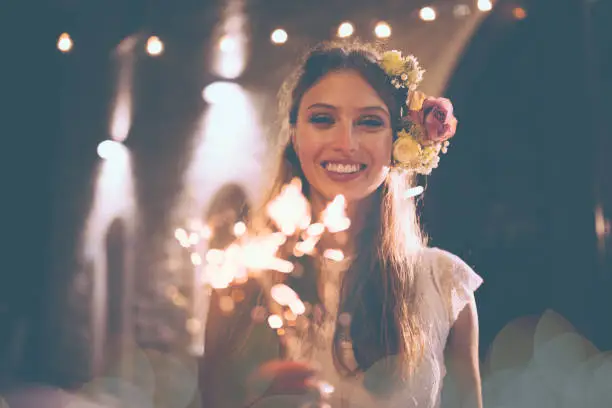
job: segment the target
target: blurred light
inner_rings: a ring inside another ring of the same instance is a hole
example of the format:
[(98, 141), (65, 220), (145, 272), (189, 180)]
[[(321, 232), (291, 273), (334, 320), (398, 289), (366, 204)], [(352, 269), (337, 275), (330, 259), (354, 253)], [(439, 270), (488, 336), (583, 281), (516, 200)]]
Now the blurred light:
[(391, 27), (385, 22), (379, 22), (376, 26), (374, 31), (376, 36), (379, 38), (387, 38), (391, 36)]
[(57, 49), (64, 53), (70, 52), (73, 47), (73, 42), (69, 34), (67, 33), (62, 33), (59, 37), (57, 43)]
[(157, 56), (163, 53), (164, 49), (164, 45), (162, 41), (156, 36), (150, 36), (147, 42), (146, 49), (147, 53), (152, 56)]
[(468, 5), (464, 4), (458, 4), (460, 5), (455, 5), (453, 8), (453, 13), (455, 17), (464, 17), (468, 16), (471, 12), (470, 8)]
[(279, 329), (283, 326), (283, 322), (282, 318), (278, 315), (273, 314), (268, 317), (268, 322), (269, 326), (273, 329)]
[(512, 13), (515, 19), (516, 18), (518, 20), (522, 20), (526, 18), (527, 16), (526, 10), (521, 7), (517, 7), (513, 9)]
[(491, 10), (493, 6), (491, 1), (489, 0), (478, 0), (477, 5), (477, 6), (479, 10), (484, 12), (489, 11)]
[(422, 186), (417, 186), (407, 190), (404, 195), (404, 198), (409, 198), (414, 197), (423, 193), (424, 189)]
[(118, 159), (124, 155), (126, 150), (123, 144), (118, 142), (109, 140), (105, 140), (98, 145), (97, 150), (98, 155), (103, 159), (108, 160), (114, 160)]
[(202, 93), (203, 98), (207, 103), (212, 104), (219, 104), (230, 103), (236, 100), (236, 96), (242, 94), (242, 91), (239, 85), (229, 82), (218, 81), (212, 83), (205, 87)]
[(235, 236), (239, 237), (245, 234), (247, 229), (246, 224), (243, 222), (237, 222), (234, 226), (233, 231)]
[(338, 34), (337, 32), (338, 37), (343, 38), (350, 37), (354, 32), (354, 28), (352, 24), (348, 22), (343, 22), (338, 28)]
[(282, 29), (278, 29), (274, 30), (271, 35), (271, 41), (276, 44), (283, 44), (287, 41), (288, 37), (288, 35), (286, 31)]
[(202, 259), (200, 255), (196, 252), (195, 252), (191, 254), (191, 261), (194, 266), (198, 266), (202, 264)]
[(238, 44), (236, 40), (230, 36), (228, 35), (224, 35), (220, 40), (219, 45), (219, 49), (223, 52), (228, 52), (226, 53), (235, 52), (238, 48)]
[(424, 7), (420, 9), (419, 15), (420, 19), (424, 21), (434, 21), (436, 18), (436, 14), (435, 10), (431, 7)]

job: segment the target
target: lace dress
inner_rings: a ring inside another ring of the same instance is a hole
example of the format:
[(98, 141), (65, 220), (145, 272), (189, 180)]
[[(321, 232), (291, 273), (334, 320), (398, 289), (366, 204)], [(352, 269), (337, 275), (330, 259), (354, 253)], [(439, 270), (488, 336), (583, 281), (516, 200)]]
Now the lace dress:
[[(332, 407), (368, 408), (381, 407), (401, 407), (438, 408), (443, 379), (446, 373), (444, 358), (444, 350), (449, 332), (460, 311), (464, 308), (473, 293), (483, 281), (466, 263), (451, 253), (435, 248), (423, 249), (421, 276), (416, 277), (417, 295), (421, 300), (418, 312), (422, 314), (423, 321), (430, 323), (425, 326), (427, 343), (425, 357), (417, 369), (409, 385), (403, 384), (382, 395), (370, 393), (363, 383), (368, 375), (377, 376), (384, 362), (376, 363), (366, 372), (361, 372), (354, 376), (342, 376), (334, 365), (332, 355), (332, 342), (337, 319), (339, 286), (341, 282), (342, 275), (349, 265), (349, 260), (341, 262), (323, 261), (320, 271), (321, 298), (328, 317), (315, 324), (319, 334), (314, 342), (310, 336), (305, 337), (286, 333), (286, 358), (308, 362), (320, 368), (319, 378), (326, 381), (334, 387), (330, 402)], [(343, 341), (341, 348), (345, 354), (345, 361), (357, 368), (350, 341)]]

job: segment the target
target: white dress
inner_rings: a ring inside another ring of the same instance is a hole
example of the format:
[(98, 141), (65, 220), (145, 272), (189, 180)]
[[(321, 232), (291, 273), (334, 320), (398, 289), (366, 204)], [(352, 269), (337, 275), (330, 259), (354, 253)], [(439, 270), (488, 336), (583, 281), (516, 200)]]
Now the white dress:
[[(423, 249), (421, 275), (416, 278), (417, 294), (421, 300), (418, 313), (422, 313), (423, 321), (430, 323), (426, 329), (427, 348), (424, 360), (417, 369), (409, 387), (405, 384), (386, 393), (384, 397), (370, 393), (362, 384), (369, 371), (375, 373), (380, 363), (375, 363), (369, 370), (350, 377), (341, 375), (334, 365), (332, 355), (332, 342), (338, 307), (338, 293), (342, 274), (347, 268), (350, 261), (342, 262), (325, 261), (321, 269), (321, 278), (324, 284), (322, 300), (326, 309), (331, 317), (325, 320), (320, 327), (323, 339), (314, 346), (309, 340), (288, 334), (286, 339), (288, 359), (306, 361), (320, 368), (319, 378), (335, 387), (330, 402), (332, 407), (368, 408), (381, 407), (398, 407), (439, 408), (443, 379), (446, 373), (444, 358), (444, 350), (449, 332), (459, 313), (471, 298), (472, 294), (482, 284), (482, 279), (460, 258), (448, 252), (435, 248)], [(348, 341), (343, 348), (348, 362), (356, 366), (350, 343)], [(450, 296), (446, 297), (441, 294), (447, 292)]]

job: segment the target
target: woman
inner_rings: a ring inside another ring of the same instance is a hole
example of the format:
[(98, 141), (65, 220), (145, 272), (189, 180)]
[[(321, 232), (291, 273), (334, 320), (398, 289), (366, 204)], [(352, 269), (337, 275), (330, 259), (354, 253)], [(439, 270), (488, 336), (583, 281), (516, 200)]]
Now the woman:
[(427, 247), (418, 225), (414, 198), (409, 196), (417, 173), (428, 174), (437, 164), (439, 151), (445, 151), (457, 125), (449, 100), (427, 97), (415, 90), (423, 73), (414, 57), (403, 57), (397, 52), (380, 53), (372, 47), (355, 43), (323, 44), (312, 51), (284, 89), (285, 130), (281, 142), (282, 152), (271, 198), (295, 177), (300, 179), (304, 196), (309, 199), (313, 216), (319, 215), (336, 195), (344, 195), (351, 227), (342, 234), (324, 234), (318, 244), (318, 254), (328, 249), (342, 249), (346, 259), (338, 263), (315, 256), (294, 259), (301, 265), (302, 277), (289, 277), (287, 283), (305, 300), (316, 306), (307, 327), (289, 327), (280, 337), (263, 324), (249, 324), (251, 308), (259, 301), (272, 311), (280, 308), (267, 294), (272, 282), (260, 281), (261, 291), (251, 281), (251, 294), (231, 318), (221, 317), (213, 298), (207, 331), (206, 357), (202, 368), (203, 406), (293, 406), (308, 400), (340, 407), (439, 407), (443, 378), (450, 385), (448, 407), (482, 407), (478, 357), (478, 322), (473, 292), (482, 281), (461, 259), (443, 250)]

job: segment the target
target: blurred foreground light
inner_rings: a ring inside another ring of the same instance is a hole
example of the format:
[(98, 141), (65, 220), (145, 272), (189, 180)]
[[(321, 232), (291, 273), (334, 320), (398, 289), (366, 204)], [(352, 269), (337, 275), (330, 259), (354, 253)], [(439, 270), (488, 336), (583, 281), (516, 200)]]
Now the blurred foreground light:
[(218, 81), (210, 84), (205, 87), (202, 93), (203, 100), (209, 104), (222, 104), (226, 102), (232, 103), (238, 97), (244, 93), (239, 85), (231, 82)]
[(391, 35), (391, 27), (385, 22), (378, 22), (376, 26), (374, 32), (377, 38), (389, 38)]
[(228, 35), (225, 35), (220, 39), (219, 44), (219, 49), (223, 52), (229, 53), (231, 52), (235, 52), (238, 48), (238, 44), (235, 38), (232, 37)]
[(118, 142), (110, 140), (105, 140), (98, 145), (97, 150), (98, 155), (103, 159), (108, 160), (115, 160), (120, 158), (125, 152), (125, 146)]
[(338, 27), (338, 31), (337, 33), (338, 37), (343, 38), (349, 37), (354, 33), (354, 29), (353, 25), (349, 22), (344, 22)]
[(524, 8), (520, 7), (515, 7), (512, 12), (514, 18), (518, 20), (522, 20), (526, 18), (527, 16), (526, 10)]
[(435, 10), (431, 7), (424, 7), (420, 9), (419, 16), (421, 20), (426, 21), (434, 21), (436, 18), (436, 14)]
[(283, 44), (287, 42), (288, 36), (287, 32), (284, 30), (279, 28), (279, 29), (274, 30), (271, 35), (271, 41), (275, 44)]
[(73, 47), (73, 42), (69, 34), (67, 33), (62, 33), (59, 37), (57, 43), (57, 49), (64, 53), (70, 52)]
[(492, 8), (493, 6), (491, 1), (489, 0), (478, 0), (477, 5), (477, 6), (479, 10), (484, 12), (492, 10)]
[(470, 8), (468, 5), (464, 4), (458, 4), (453, 7), (453, 13), (455, 17), (464, 17), (468, 16), (471, 12)]
[(146, 50), (149, 55), (154, 56), (158, 56), (162, 54), (164, 50), (164, 45), (162, 41), (156, 36), (151, 36), (147, 41)]

